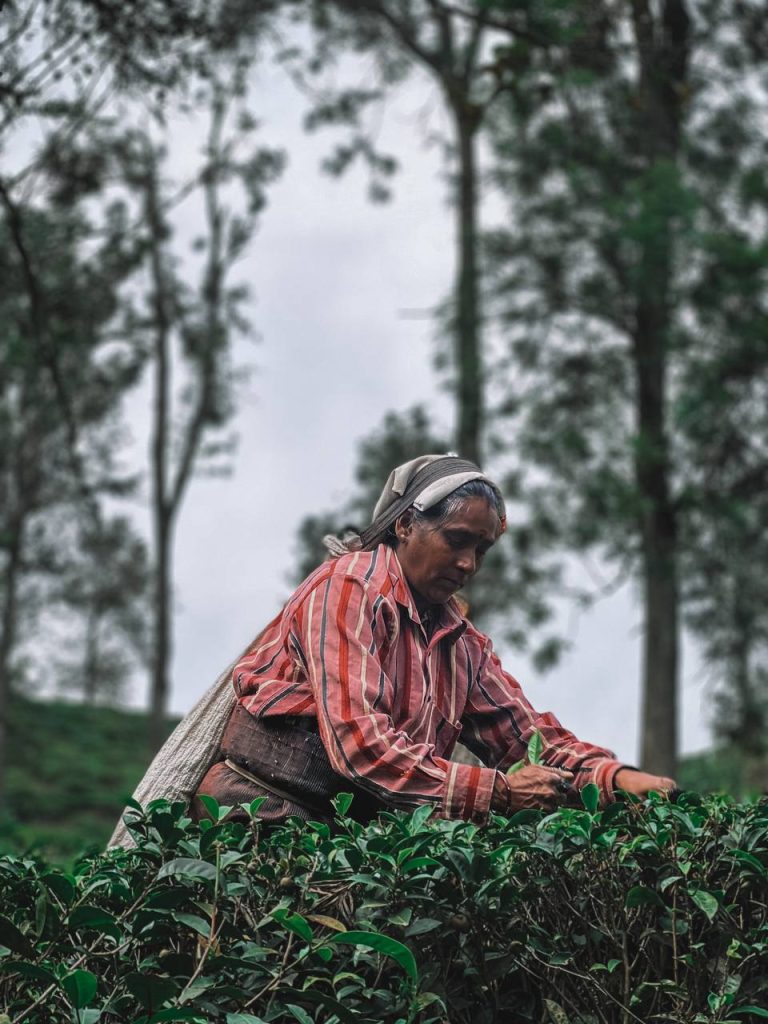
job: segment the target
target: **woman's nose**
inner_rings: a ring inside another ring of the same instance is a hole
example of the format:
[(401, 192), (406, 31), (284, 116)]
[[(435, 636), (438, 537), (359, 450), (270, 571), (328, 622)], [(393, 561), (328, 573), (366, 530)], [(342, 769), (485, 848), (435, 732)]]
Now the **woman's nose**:
[(474, 551), (470, 550), (466, 550), (459, 553), (457, 560), (457, 565), (462, 571), (468, 575), (473, 574), (476, 568), (476, 560)]

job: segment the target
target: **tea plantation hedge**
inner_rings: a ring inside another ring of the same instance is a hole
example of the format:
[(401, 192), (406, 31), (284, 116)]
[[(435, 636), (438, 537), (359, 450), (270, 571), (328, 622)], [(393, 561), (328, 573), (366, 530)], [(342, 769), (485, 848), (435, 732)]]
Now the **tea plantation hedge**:
[(463, 822), (431, 821), (427, 807), (408, 815), (386, 814), (366, 828), (345, 817), (349, 797), (339, 797), (337, 826), (291, 822), (265, 835), (255, 805), (250, 825), (221, 822), (224, 809), (213, 808), (217, 822), (192, 826), (182, 806), (158, 802), (130, 814), (137, 847), (85, 857), (70, 874), (31, 857), (9, 856), (0, 860), (0, 1021), (4, 1024), (159, 1024), (168, 1020), (220, 1024), (401, 1024), (549, 1022), (553, 1024), (628, 1024), (635, 1021), (748, 1023), (768, 1018), (768, 805), (683, 794), (678, 801), (622, 802), (595, 811), (596, 792), (588, 788), (583, 807), (549, 815), (527, 810), (480, 828)]

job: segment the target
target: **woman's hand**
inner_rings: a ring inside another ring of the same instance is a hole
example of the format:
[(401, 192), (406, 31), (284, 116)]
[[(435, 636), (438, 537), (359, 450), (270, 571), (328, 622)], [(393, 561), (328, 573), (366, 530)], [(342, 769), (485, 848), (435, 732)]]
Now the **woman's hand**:
[(571, 773), (564, 770), (537, 765), (528, 765), (507, 776), (498, 773), (492, 803), (493, 810), (503, 814), (510, 814), (525, 808), (536, 808), (550, 811), (565, 803), (573, 790)]
[(638, 770), (626, 768), (622, 768), (616, 774), (614, 781), (614, 789), (620, 789), (635, 795), (641, 798), (645, 798), (651, 790), (663, 793), (670, 793), (677, 788), (676, 782), (671, 778), (659, 776)]

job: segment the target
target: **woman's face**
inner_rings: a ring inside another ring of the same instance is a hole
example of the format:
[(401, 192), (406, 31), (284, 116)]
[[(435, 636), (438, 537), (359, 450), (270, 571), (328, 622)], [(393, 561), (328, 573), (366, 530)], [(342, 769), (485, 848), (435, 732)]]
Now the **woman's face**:
[(474, 496), (465, 499), (454, 513), (440, 525), (414, 522), (411, 512), (406, 512), (396, 521), (395, 530), (398, 540), (397, 555), (411, 589), (425, 603), (442, 604), (465, 585), (480, 567), (484, 555), (497, 539), (501, 531), (500, 518), (495, 510), (484, 497)]

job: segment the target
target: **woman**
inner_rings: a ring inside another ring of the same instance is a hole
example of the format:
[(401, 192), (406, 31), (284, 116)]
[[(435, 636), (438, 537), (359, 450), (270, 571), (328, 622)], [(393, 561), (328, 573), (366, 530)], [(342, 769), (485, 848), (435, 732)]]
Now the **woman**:
[[(372, 526), (343, 545), (332, 539), (335, 556), (310, 575), (235, 667), (233, 679), (237, 701), (222, 738), (217, 762), (208, 770), (197, 791), (232, 807), (263, 795), (261, 816), (275, 822), (291, 814), (306, 818), (331, 818), (331, 797), (344, 789), (355, 792), (352, 812), (365, 819), (381, 807), (408, 808), (431, 803), (439, 816), (484, 822), (491, 811), (508, 814), (526, 806), (553, 809), (590, 781), (597, 784), (604, 804), (620, 788), (644, 797), (650, 789), (671, 790), (675, 782), (621, 765), (610, 751), (579, 740), (548, 713), (539, 714), (531, 707), (516, 680), (503, 670), (490, 641), (468, 621), (454, 595), (470, 580), (505, 527), (505, 507), (498, 488), (474, 464), (454, 456), (427, 455), (394, 469), (375, 509)], [(528, 742), (537, 730), (543, 739), (542, 765), (528, 765), (509, 775), (508, 768), (525, 757)], [(455, 763), (449, 759), (459, 739), (482, 760), (484, 767)], [(196, 797), (192, 811), (199, 819), (206, 810)]]

